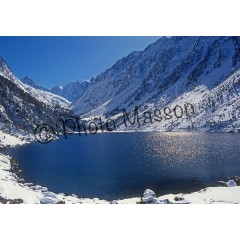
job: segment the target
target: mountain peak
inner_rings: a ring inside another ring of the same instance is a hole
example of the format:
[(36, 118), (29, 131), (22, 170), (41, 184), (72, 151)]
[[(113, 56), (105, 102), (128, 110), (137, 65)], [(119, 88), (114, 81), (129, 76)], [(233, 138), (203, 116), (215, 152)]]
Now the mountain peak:
[(112, 116), (119, 109), (134, 109), (135, 106), (143, 106), (147, 109), (149, 105), (159, 107), (165, 107), (166, 103), (170, 103), (179, 97), (186, 98), (184, 94), (190, 92), (196, 87), (200, 88), (203, 86), (210, 91), (229, 77), (236, 70), (240, 69), (240, 52), (239, 48), (240, 44), (240, 38), (224, 37), (201, 37), (197, 36), (189, 37), (182, 37), (178, 36), (169, 38), (161, 38), (150, 45), (138, 54), (134, 52), (119, 60), (110, 68), (96, 77), (89, 87), (84, 93), (72, 106), (76, 114), (85, 114), (86, 117), (99, 115)]
[(32, 80), (29, 76), (25, 76), (23, 79), (27, 80), (31, 80), (32, 82)]
[(36, 89), (40, 90), (49, 91), (43, 87), (36, 84), (29, 76), (25, 76), (25, 77), (21, 79), (21, 82), (30, 86)]
[(1, 56), (0, 57), (0, 63), (3, 62), (7, 63), (6, 62), (5, 59)]
[(10, 68), (5, 60), (1, 55), (0, 57), (0, 74), (5, 77), (14, 82), (17, 82), (17, 79), (13, 72)]
[(9, 70), (9, 68), (6, 61), (5, 60), (1, 55), (0, 57), (0, 68), (8, 68)]
[(25, 76), (25, 77), (21, 79), (22, 82), (29, 85), (31, 84), (35, 84), (35, 83), (29, 76)]
[(81, 97), (84, 92), (85, 92), (89, 85), (89, 81), (87, 80), (79, 80), (77, 81), (71, 82), (64, 86), (58, 85), (51, 88), (50, 91), (53, 93), (63, 97), (72, 102), (76, 101), (79, 97)]

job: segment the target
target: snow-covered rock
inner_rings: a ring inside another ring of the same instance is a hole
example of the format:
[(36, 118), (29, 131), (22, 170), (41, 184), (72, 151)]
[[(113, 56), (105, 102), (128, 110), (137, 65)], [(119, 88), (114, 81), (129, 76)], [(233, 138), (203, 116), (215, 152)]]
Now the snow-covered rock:
[(141, 201), (142, 199), (142, 203), (149, 204), (166, 204), (170, 203), (167, 199), (161, 200), (159, 200), (156, 196), (155, 192), (150, 189), (146, 189), (144, 192)]
[(58, 199), (49, 197), (45, 197), (41, 199), (40, 202), (42, 204), (55, 204), (59, 202)]
[(228, 180), (227, 182), (223, 181), (217, 181), (221, 184), (229, 187), (233, 187), (237, 186), (236, 182), (233, 180)]
[(237, 185), (234, 180), (230, 180), (226, 183), (228, 187), (233, 187), (237, 186)]

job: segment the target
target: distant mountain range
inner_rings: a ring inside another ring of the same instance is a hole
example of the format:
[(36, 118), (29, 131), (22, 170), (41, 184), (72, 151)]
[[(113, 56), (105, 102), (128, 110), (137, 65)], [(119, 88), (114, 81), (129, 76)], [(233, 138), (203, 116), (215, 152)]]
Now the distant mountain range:
[(84, 92), (85, 92), (89, 85), (89, 81), (86, 80), (82, 81), (77, 81), (71, 82), (64, 86), (58, 85), (53, 87), (49, 89), (47, 89), (43, 87), (36, 84), (30, 77), (27, 76), (21, 79), (21, 80), (23, 83), (28, 85), (36, 89), (45, 91), (53, 93), (66, 99), (71, 102), (77, 101), (76, 100), (80, 97), (81, 97)]
[(71, 82), (68, 84), (64, 86), (62, 86), (58, 85), (51, 88), (50, 89), (51, 92), (58, 95), (63, 97), (72, 102), (76, 101), (79, 97), (81, 97), (84, 92), (85, 92), (89, 85), (89, 81), (85, 80), (86, 81), (79, 81)]

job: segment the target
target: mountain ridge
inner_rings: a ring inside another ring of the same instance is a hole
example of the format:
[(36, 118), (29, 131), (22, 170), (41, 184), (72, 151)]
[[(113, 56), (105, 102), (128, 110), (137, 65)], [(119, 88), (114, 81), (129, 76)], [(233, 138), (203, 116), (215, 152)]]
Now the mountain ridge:
[(7, 64), (3, 58), (0, 58), (0, 104), (0, 130), (6, 133), (10, 134), (14, 134), (27, 135), (25, 136), (33, 135), (36, 126), (42, 123), (49, 123), (54, 124), (57, 119), (62, 116), (68, 116), (69, 112), (68, 105), (69, 107), (70, 102), (63, 98), (59, 96), (53, 94), (49, 92), (38, 89), (32, 87), (27, 84), (22, 83), (15, 75)]
[[(137, 105), (141, 111), (153, 108), (163, 108), (171, 104), (178, 103), (178, 99), (181, 98), (189, 102), (195, 102), (196, 98), (203, 100), (204, 96), (211, 93), (218, 85), (226, 81), (238, 71), (240, 66), (239, 48), (240, 44), (240, 37), (173, 37), (169, 38), (162, 38), (150, 45), (142, 51), (130, 53), (129, 55), (117, 61), (113, 66), (97, 76), (92, 83), (80, 98), (71, 105), (75, 113), (88, 118), (102, 115), (107, 117), (112, 116), (119, 117), (118, 113), (123, 109), (130, 111)], [(157, 126), (155, 130), (175, 130), (180, 129), (180, 124), (178, 119), (178, 126), (170, 127), (171, 123), (166, 123), (166, 128)], [(152, 127), (144, 127), (137, 130), (152, 130)], [(204, 124), (203, 122), (198, 126), (205, 129)], [(189, 128), (190, 124), (184, 128)], [(211, 117), (206, 115), (207, 118)]]

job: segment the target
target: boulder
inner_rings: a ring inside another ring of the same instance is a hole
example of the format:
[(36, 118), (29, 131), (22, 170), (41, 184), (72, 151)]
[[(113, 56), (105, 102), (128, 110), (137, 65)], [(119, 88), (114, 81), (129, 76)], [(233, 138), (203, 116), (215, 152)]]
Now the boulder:
[(228, 188), (229, 187), (233, 187), (237, 186), (236, 182), (233, 180), (229, 180), (227, 183)]
[(150, 189), (146, 189), (143, 194), (142, 198), (141, 199), (142, 203), (146, 203), (150, 204), (148, 203), (153, 203), (157, 201), (156, 195), (155, 192)]
[(56, 204), (60, 201), (58, 199), (50, 197), (45, 197), (41, 199), (40, 202), (42, 204)]

